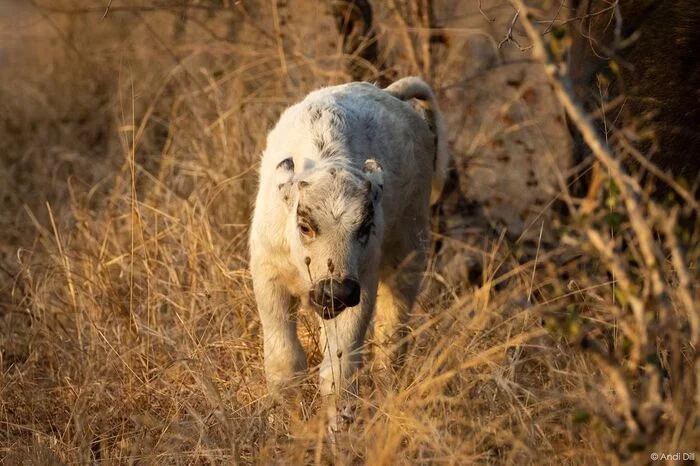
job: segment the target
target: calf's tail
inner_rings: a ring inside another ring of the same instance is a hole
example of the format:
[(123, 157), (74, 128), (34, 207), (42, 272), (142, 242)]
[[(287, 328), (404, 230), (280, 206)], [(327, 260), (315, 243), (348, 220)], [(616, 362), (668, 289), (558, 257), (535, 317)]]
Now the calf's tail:
[(416, 77), (405, 77), (393, 83), (384, 90), (402, 101), (416, 99), (420, 102), (425, 114), (426, 119), (435, 137), (435, 152), (433, 162), (433, 171), (431, 197), (431, 205), (435, 204), (441, 195), (447, 174), (449, 159), (446, 128), (434, 94), (430, 86), (423, 79)]

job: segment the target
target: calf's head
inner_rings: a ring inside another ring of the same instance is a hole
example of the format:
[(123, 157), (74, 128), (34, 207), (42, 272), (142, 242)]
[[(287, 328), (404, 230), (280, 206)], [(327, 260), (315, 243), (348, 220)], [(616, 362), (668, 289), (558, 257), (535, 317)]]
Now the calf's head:
[(288, 220), (286, 226), (286, 237), (290, 251), (291, 259), (308, 284), (308, 300), (318, 314), (327, 319), (334, 317), (348, 307), (359, 305), (365, 275), (378, 260), (383, 229), (383, 218), (380, 200), (383, 188), (381, 167), (374, 159), (367, 160), (361, 170), (327, 162), (318, 165), (295, 175), (293, 161), (286, 158), (277, 168), (281, 183), (277, 184), (279, 193), (288, 210)]

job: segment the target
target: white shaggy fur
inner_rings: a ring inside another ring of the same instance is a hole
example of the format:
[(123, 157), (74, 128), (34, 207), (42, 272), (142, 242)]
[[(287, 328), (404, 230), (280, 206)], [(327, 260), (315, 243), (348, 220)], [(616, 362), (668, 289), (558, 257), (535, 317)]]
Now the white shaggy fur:
[[(402, 353), (403, 344), (391, 350), (405, 333), (405, 319), (418, 294), (429, 242), (430, 204), (440, 196), (448, 163), (447, 143), (442, 119), (430, 86), (417, 77), (403, 78), (384, 90), (367, 83), (355, 83), (319, 89), (285, 111), (268, 137), (262, 161), (250, 239), (251, 266), (255, 295), (263, 328), (265, 373), (270, 389), (276, 392), (286, 387), (306, 369), (306, 357), (297, 335), (295, 315), (299, 305), (314, 309), (319, 314), (324, 358), (320, 368), (320, 391), (329, 398), (329, 420), (331, 429), (348, 413), (338, 406), (357, 392), (356, 371), (362, 359), (360, 352), (368, 326), (374, 316), (379, 363), (386, 367)], [(359, 303), (326, 320), (320, 317), (329, 308), (317, 304), (319, 282), (329, 279), (357, 281), (361, 288)], [(423, 115), (405, 101), (414, 98), (422, 101)]]

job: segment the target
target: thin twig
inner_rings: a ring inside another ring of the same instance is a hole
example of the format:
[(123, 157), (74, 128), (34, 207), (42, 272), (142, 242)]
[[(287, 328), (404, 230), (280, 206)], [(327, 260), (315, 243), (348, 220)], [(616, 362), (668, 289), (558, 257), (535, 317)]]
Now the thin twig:
[(614, 282), (625, 294), (625, 298), (629, 305), (636, 321), (639, 340), (634, 341), (633, 353), (631, 357), (633, 364), (639, 364), (641, 357), (641, 348), (645, 348), (649, 340), (645, 317), (645, 305), (639, 297), (624, 265), (619, 258), (614, 252), (614, 246), (612, 241), (607, 241), (595, 230), (589, 229), (585, 232), (590, 243), (598, 252), (615, 278)]
[(104, 20), (109, 12), (112, 4), (112, 0), (109, 0), (108, 4), (107, 5), (103, 15), (101, 19), (102, 20)]
[(273, 22), (274, 22), (278, 52), (279, 56), (281, 69), (283, 74), (287, 76), (288, 72), (287, 63), (285, 55), (284, 44), (284, 37), (281, 24), (280, 19), (277, 2), (276, 0), (272, 0)]
[(537, 247), (535, 258), (534, 260), (532, 273), (530, 286), (528, 294), (528, 300), (527, 298), (528, 303), (531, 303), (532, 292), (534, 284), (537, 262), (539, 255), (541, 242), (543, 231), (544, 223), (544, 219), (541, 224), (541, 225)]
[(511, 43), (518, 47), (521, 52), (526, 51), (532, 48), (532, 45), (526, 47), (522, 47), (518, 41), (513, 35), (513, 29), (520, 15), (520, 10), (518, 9), (515, 14), (513, 18), (510, 26), (503, 40), (498, 45), (499, 50), (505, 43)]
[(558, 19), (560, 15), (563, 8), (564, 2), (564, 0), (559, 1), (559, 6), (557, 11), (554, 17), (543, 33), (543, 35), (545, 35), (549, 33), (552, 29), (554, 25), (554, 24)]
[(74, 43), (61, 29), (45, 10), (43, 6), (37, 4), (34, 0), (30, 0), (30, 4), (37, 10), (44, 20), (46, 20), (51, 28), (53, 29), (58, 36), (66, 45), (68, 47), (74, 51), (80, 59), (88, 61), (88, 57), (87, 57), (76, 47)]
[(415, 72), (421, 72), (421, 67), (417, 58), (415, 48), (408, 32), (408, 24), (401, 14), (394, 0), (389, 0), (389, 8), (400, 25), (399, 30), (406, 45), (406, 52), (407, 52), (412, 65)]
[(658, 219), (658, 223), (664, 232), (667, 247), (671, 254), (671, 260), (679, 281), (677, 289), (678, 294), (688, 314), (691, 328), (691, 343), (696, 349), (700, 344), (700, 316), (697, 311), (691, 290), (693, 282), (689, 272), (674, 231), (678, 214), (678, 206), (675, 206), (667, 216), (661, 209), (654, 207), (652, 212)]
[[(130, 12), (155, 13), (166, 12), (173, 15), (180, 15), (182, 6), (170, 6), (166, 5), (152, 6), (122, 6), (117, 5), (109, 7), (109, 12), (113, 13), (120, 12)], [(42, 5), (40, 6), (35, 4), (34, 0), (30, 0), (32, 4), (41, 11), (49, 14), (66, 15), (80, 15), (101, 14), (103, 18), (107, 14), (101, 7), (97, 8), (63, 8), (52, 6)], [(236, 3), (236, 10), (243, 16), (245, 23), (263, 36), (267, 41), (272, 42), (276, 41), (274, 35), (258, 24), (242, 6), (240, 3)], [(238, 44), (239, 42), (224, 37), (217, 34), (202, 21), (192, 21), (218, 41)], [(211, 7), (207, 5), (188, 4), (184, 7), (188, 10), (201, 10), (210, 11)], [(226, 11), (230, 11), (222, 7), (214, 7)]]
[[(597, 11), (579, 16), (577, 16), (563, 20), (557, 20), (556, 18), (553, 20), (537, 20), (532, 22), (539, 24), (543, 24), (547, 23), (551, 25), (555, 22), (557, 26), (562, 26), (574, 22), (579, 21), (583, 22), (584, 20), (592, 18), (603, 14), (615, 8), (614, 3), (612, 6), (604, 7)], [(544, 34), (550, 32), (548, 28)]]
[(485, 12), (482, 7), (482, 0), (478, 0), (478, 9), (481, 14), (489, 23), (493, 23), (495, 22), (495, 18), (489, 18)]
[(652, 163), (631, 144), (623, 134), (618, 134), (622, 137), (617, 138), (624, 150), (633, 156), (637, 161), (643, 167), (676, 191), (676, 193), (684, 199), (696, 212), (700, 212), (700, 205), (693, 195), (681, 186), (670, 176), (665, 173), (654, 164)]

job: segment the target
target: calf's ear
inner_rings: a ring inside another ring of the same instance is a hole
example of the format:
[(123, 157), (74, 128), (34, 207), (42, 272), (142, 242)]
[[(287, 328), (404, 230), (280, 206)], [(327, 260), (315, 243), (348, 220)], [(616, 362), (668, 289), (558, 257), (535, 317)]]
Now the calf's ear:
[(367, 181), (368, 191), (374, 201), (378, 201), (381, 197), (383, 190), (383, 170), (380, 163), (375, 159), (366, 159), (363, 169), (363, 172)]
[(289, 157), (280, 162), (277, 166), (275, 172), (275, 177), (277, 189), (279, 192), (280, 199), (290, 208), (293, 202), (292, 197), (293, 191), (294, 163), (293, 159)]

